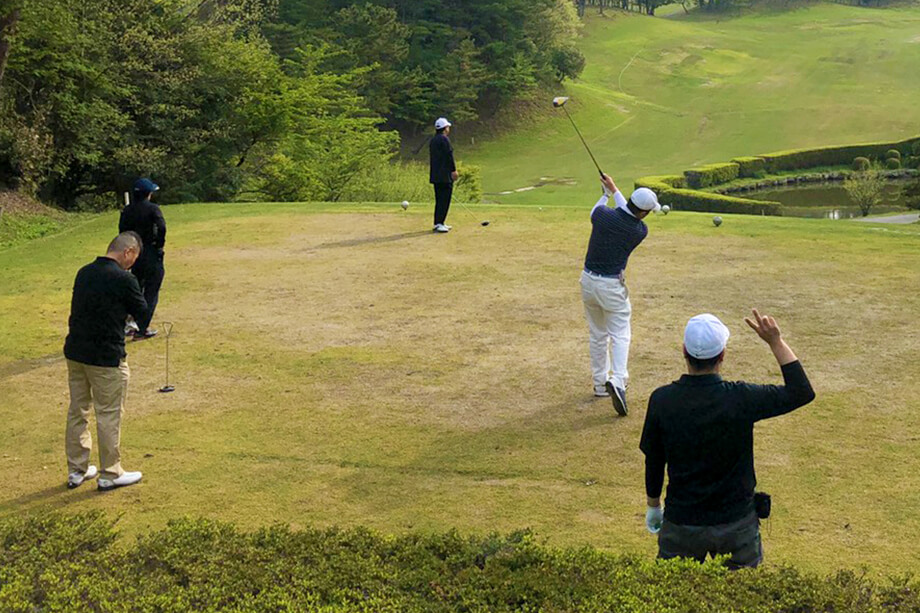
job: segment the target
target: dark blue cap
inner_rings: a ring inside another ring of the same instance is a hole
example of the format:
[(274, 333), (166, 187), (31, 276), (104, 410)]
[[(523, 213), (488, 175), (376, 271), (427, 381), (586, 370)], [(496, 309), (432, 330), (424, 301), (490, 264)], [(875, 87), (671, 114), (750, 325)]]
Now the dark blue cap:
[(136, 192), (141, 192), (150, 193), (155, 192), (159, 190), (159, 186), (154, 183), (148, 178), (140, 178), (134, 183), (133, 190)]

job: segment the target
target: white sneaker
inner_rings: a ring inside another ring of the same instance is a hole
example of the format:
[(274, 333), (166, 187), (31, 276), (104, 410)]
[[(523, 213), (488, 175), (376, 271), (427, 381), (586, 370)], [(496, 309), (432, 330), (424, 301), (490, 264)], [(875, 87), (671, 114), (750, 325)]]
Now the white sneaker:
[(111, 479), (99, 478), (97, 482), (97, 489), (101, 491), (107, 491), (118, 488), (135, 484), (141, 481), (142, 478), (142, 474), (139, 470), (134, 472), (126, 472), (115, 479)]
[(95, 478), (98, 474), (97, 466), (89, 465), (87, 470), (85, 473), (77, 472), (71, 472), (68, 477), (67, 486), (69, 489), (73, 489), (79, 486), (86, 480)]
[(139, 327), (137, 323), (131, 318), (127, 320), (125, 327), (125, 335), (132, 335), (136, 332), (139, 331)]
[(600, 398), (605, 398), (610, 396), (605, 386), (594, 386), (594, 396)]
[(449, 227), (444, 225), (445, 224), (438, 224), (434, 226), (433, 231), (439, 233), (445, 233), (449, 232), (450, 228)]
[(452, 226), (446, 224), (442, 224), (447, 230), (451, 230), (452, 228)]

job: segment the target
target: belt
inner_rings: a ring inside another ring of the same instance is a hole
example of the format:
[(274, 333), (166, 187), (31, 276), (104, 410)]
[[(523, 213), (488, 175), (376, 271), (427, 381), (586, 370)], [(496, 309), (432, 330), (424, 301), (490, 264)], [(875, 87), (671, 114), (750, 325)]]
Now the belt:
[(616, 275), (608, 275), (600, 274), (586, 268), (582, 271), (592, 277), (606, 279), (614, 279), (623, 282), (625, 281), (625, 271), (621, 271)]

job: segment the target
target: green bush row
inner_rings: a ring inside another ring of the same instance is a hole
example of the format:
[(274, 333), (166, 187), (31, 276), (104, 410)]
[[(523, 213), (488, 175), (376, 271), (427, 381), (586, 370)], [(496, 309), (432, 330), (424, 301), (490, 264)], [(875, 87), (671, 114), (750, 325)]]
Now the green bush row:
[(677, 210), (704, 212), (781, 216), (783, 208), (782, 204), (775, 201), (757, 200), (689, 189), (672, 189), (659, 196), (659, 201)]
[(364, 529), (307, 529), (297, 532), (281, 525), (246, 533), (229, 524), (203, 520), (180, 520), (129, 543), (118, 541), (112, 522), (99, 514), (6, 519), (0, 525), (0, 610), (11, 613), (71, 611), (130, 612), (245, 611), (249, 612), (342, 611), (419, 612), (466, 611), (628, 611), (636, 613), (714, 611), (790, 613), (794, 612), (883, 613), (920, 610), (920, 582), (907, 578), (877, 582), (846, 570), (826, 578), (787, 567), (771, 567), (731, 573), (718, 563), (698, 564), (686, 561), (657, 562), (650, 558), (617, 555), (588, 548), (554, 549), (541, 544), (527, 531), (470, 538), (454, 532), (385, 537)]
[(731, 161), (739, 165), (739, 176), (743, 178), (749, 178), (759, 176), (760, 174), (765, 172), (765, 162), (763, 158), (752, 156), (742, 157), (732, 159)]
[(635, 182), (636, 187), (648, 187), (658, 194), (660, 202), (676, 209), (710, 212), (782, 215), (782, 203), (727, 196), (697, 190), (728, 182), (739, 177), (747, 178), (761, 176), (764, 172), (774, 173), (791, 170), (825, 166), (861, 167), (862, 161), (857, 162), (855, 158), (884, 160), (887, 169), (901, 168), (901, 155), (907, 158), (909, 167), (920, 164), (920, 136), (897, 142), (877, 143), (790, 150), (761, 155), (735, 158), (729, 163), (710, 164), (686, 170), (683, 176), (669, 175), (642, 177)]
[(739, 176), (739, 164), (732, 162), (728, 163), (711, 164), (697, 167), (686, 170), (684, 173), (688, 187), (695, 189), (703, 188), (721, 184), (733, 180)]
[(687, 178), (676, 175), (664, 175), (644, 177), (635, 181), (635, 188), (646, 187), (655, 191), (662, 205), (667, 205), (676, 210), (703, 212), (734, 213), (778, 216), (782, 216), (782, 204), (774, 201), (764, 201), (725, 195), (709, 192), (687, 189)]
[(758, 156), (764, 159), (766, 170), (771, 173), (787, 170), (793, 170), (821, 166), (831, 166), (842, 165), (849, 166), (855, 157), (864, 157), (884, 160), (890, 157), (888, 150), (896, 150), (900, 153), (908, 153), (912, 151), (916, 143), (920, 143), (920, 136), (897, 142), (874, 143), (789, 150), (765, 154)]

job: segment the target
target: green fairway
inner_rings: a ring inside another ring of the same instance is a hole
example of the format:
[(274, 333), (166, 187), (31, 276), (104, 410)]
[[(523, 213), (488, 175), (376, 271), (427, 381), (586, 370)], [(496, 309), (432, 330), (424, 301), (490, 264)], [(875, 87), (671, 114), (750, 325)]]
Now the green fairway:
[(125, 468), (145, 471), (142, 485), (103, 495), (88, 486), (66, 491), (63, 434), (68, 392), (61, 353), (73, 274), (103, 249), (117, 222), (114, 214), (104, 215), (68, 232), (0, 252), (0, 411), (5, 439), (0, 465), (12, 477), (0, 491), (0, 516), (30, 511), (104, 509), (121, 515), (119, 526), (131, 535), (183, 514), (229, 519), (247, 528), (268, 523), (365, 525), (390, 533), (450, 529), (481, 533), (529, 526), (553, 544), (582, 544), (653, 556), (656, 542), (644, 530), (643, 458), (637, 447), (648, 394), (681, 373), (680, 337), (687, 317), (705, 310), (719, 314), (732, 328), (726, 376), (778, 382), (779, 373), (768, 351), (741, 322), (752, 305), (776, 316), (813, 378), (818, 400), (790, 416), (760, 424), (756, 430), (758, 478), (774, 496), (774, 517), (763, 530), (767, 559), (823, 571), (864, 564), (880, 574), (918, 567), (914, 535), (920, 533), (920, 481), (916, 373), (920, 357), (917, 329), (920, 227), (724, 215), (723, 227), (714, 229), (707, 214), (674, 213), (650, 219), (650, 236), (633, 257), (628, 274), (634, 307), (630, 417), (616, 419), (608, 401), (592, 398), (578, 277), (588, 233), (588, 207), (477, 207), (493, 224), (485, 229), (453, 211), (454, 232), (443, 237), (429, 233), (430, 209), (378, 205), (195, 205), (166, 207), (170, 228), (166, 280), (157, 319), (175, 321), (172, 363), (176, 393), (162, 396), (164, 339), (128, 345), (132, 378), (123, 430)]
[[(591, 10), (579, 46), (588, 60), (583, 76), (560, 92), (573, 97), (567, 106), (601, 165), (626, 190), (639, 176), (678, 173), (695, 164), (728, 161), (731, 157), (764, 153), (791, 148), (907, 138), (916, 134), (920, 125), (920, 34), (920, 9), (871, 9), (828, 4), (742, 17), (703, 20), (693, 17), (652, 18), (612, 11), (600, 18)], [(463, 141), (461, 124), (456, 127), (457, 158), (481, 165), (487, 201), (535, 204), (582, 202), (598, 194), (596, 171), (564, 114), (553, 110), (547, 98), (546, 111), (496, 141), (478, 142), (475, 148)], [(575, 178), (576, 185), (551, 184), (527, 191), (514, 192), (540, 183), (541, 178)]]

